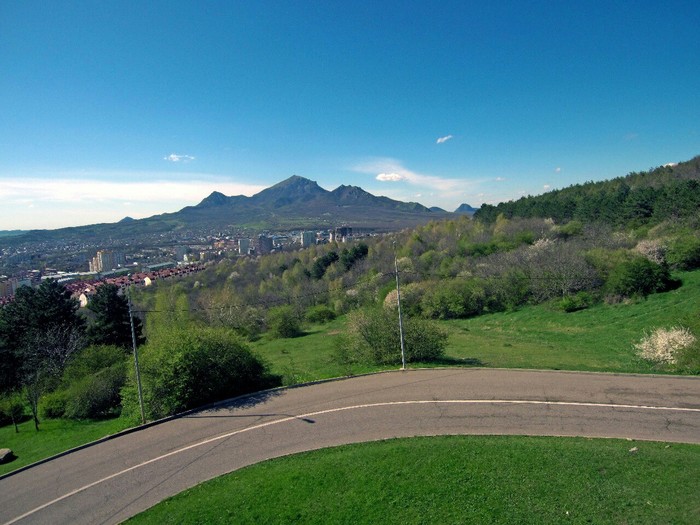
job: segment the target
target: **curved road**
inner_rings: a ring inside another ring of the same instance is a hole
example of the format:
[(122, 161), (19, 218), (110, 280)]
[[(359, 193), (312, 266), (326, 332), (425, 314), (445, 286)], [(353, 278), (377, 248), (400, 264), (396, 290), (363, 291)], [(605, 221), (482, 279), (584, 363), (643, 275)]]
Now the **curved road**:
[(383, 373), (268, 392), (194, 413), (90, 446), (0, 480), (0, 523), (94, 524), (119, 522), (184, 489), (211, 478), (269, 458), (341, 444), (407, 436), (450, 434), (509, 434), (606, 437), (700, 443), (700, 377), (643, 376), (520, 370), (441, 369)]

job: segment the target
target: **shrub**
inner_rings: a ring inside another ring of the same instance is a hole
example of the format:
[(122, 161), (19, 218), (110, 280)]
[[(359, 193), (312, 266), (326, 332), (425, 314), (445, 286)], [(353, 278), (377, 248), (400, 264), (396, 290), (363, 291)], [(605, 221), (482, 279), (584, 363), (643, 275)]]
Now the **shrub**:
[[(252, 353), (241, 337), (229, 330), (191, 326), (179, 326), (150, 339), (140, 352), (140, 363), (145, 409), (147, 419), (155, 419), (217, 401), (279, 385), (280, 378), (270, 374), (266, 365)], [(137, 392), (133, 374), (130, 367), (130, 380), (122, 390), (124, 416), (133, 420), (137, 419), (139, 412)]]
[(86, 376), (72, 385), (66, 393), (68, 399), (65, 409), (65, 417), (75, 419), (94, 419), (118, 415), (121, 401), (120, 391), (126, 380), (126, 362), (122, 361), (112, 366), (104, 368), (97, 372)]
[(324, 323), (329, 322), (335, 319), (336, 315), (334, 311), (326, 305), (317, 305), (308, 309), (305, 317), (307, 322), (312, 323)]
[(694, 344), (696, 340), (693, 334), (686, 328), (675, 327), (668, 329), (660, 328), (647, 335), (639, 342), (634, 345), (638, 352), (638, 355), (644, 359), (663, 364), (676, 364), (678, 353)]
[[(396, 311), (383, 308), (375, 308), (366, 310), (358, 310), (348, 315), (347, 335), (339, 340), (337, 356), (342, 362), (356, 362), (374, 364), (401, 364), (401, 350), (399, 326)], [(447, 341), (447, 334), (432, 322), (423, 319), (406, 317), (403, 319), (405, 356), (407, 362), (428, 361), (438, 359), (443, 355)]]
[(593, 295), (587, 292), (579, 292), (577, 294), (565, 297), (559, 302), (559, 305), (562, 310), (568, 313), (585, 309), (593, 305), (594, 303), (594, 299)]
[(421, 303), (423, 313), (426, 317), (444, 319), (461, 318), (478, 315), (484, 310), (485, 294), (483, 287), (475, 281), (464, 281), (452, 280), (445, 282), (440, 282), (426, 291)]
[(667, 257), (669, 264), (675, 268), (688, 271), (700, 268), (700, 238), (694, 237), (683, 237), (675, 241), (671, 246), (668, 252)]
[(672, 283), (667, 266), (657, 264), (641, 256), (637, 256), (616, 266), (611, 271), (606, 284), (606, 290), (608, 294), (629, 297), (636, 295), (645, 296), (655, 292), (664, 291), (670, 288)]
[[(410, 283), (401, 286), (401, 302), (402, 312), (408, 316), (419, 316), (422, 312), (421, 302), (427, 289), (430, 289), (434, 283)], [(386, 295), (384, 302), (384, 307), (396, 310), (398, 302), (397, 299), (397, 293), (394, 283), (391, 289)]]
[(41, 412), (44, 418), (55, 419), (64, 417), (68, 398), (66, 391), (62, 390), (58, 390), (53, 392), (49, 393), (42, 397), (41, 404)]
[(299, 336), (301, 333), (301, 326), (299, 318), (293, 307), (288, 305), (271, 308), (268, 312), (268, 325), (271, 333), (274, 337), (281, 338), (290, 338)]

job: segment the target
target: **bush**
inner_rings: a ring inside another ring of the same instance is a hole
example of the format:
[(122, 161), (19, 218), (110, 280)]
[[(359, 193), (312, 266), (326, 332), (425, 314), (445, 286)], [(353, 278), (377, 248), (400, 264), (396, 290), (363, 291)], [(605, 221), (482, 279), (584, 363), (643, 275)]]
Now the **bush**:
[(307, 322), (312, 323), (317, 323), (319, 324), (329, 322), (335, 319), (336, 315), (334, 311), (326, 305), (317, 305), (308, 309), (305, 317)]
[(84, 377), (79, 381), (73, 384), (66, 393), (68, 398), (65, 409), (65, 417), (73, 419), (95, 419), (118, 415), (121, 402), (120, 392), (126, 381), (126, 363), (123, 361), (110, 367), (105, 368), (93, 374)]
[(568, 313), (582, 310), (588, 308), (594, 304), (594, 299), (593, 295), (587, 292), (580, 292), (574, 295), (565, 297), (560, 301), (559, 305), (562, 310)]
[(700, 268), (700, 238), (694, 237), (684, 237), (677, 240), (673, 243), (668, 251), (667, 256), (668, 263), (675, 268), (688, 271)]
[[(160, 418), (217, 401), (279, 385), (280, 378), (269, 373), (266, 365), (252, 353), (241, 337), (229, 330), (191, 326), (181, 326), (159, 334), (151, 339), (140, 351), (141, 374), (146, 415), (148, 419)], [(129, 372), (130, 380), (122, 391), (124, 417), (136, 420), (139, 414), (138, 398), (133, 373)]]
[(63, 390), (57, 390), (42, 397), (41, 404), (41, 412), (44, 418), (55, 419), (64, 417), (68, 398), (67, 393)]
[(274, 337), (281, 338), (290, 338), (299, 336), (301, 333), (301, 326), (299, 318), (293, 307), (288, 305), (271, 308), (268, 312), (268, 325), (271, 333)]
[(478, 315), (483, 311), (485, 299), (484, 289), (475, 281), (453, 280), (439, 283), (425, 292), (421, 303), (423, 313), (426, 317), (444, 319), (463, 318)]
[[(354, 362), (370, 364), (401, 364), (401, 355), (400, 334), (396, 311), (383, 308), (353, 311), (348, 317), (348, 327), (346, 336), (340, 339), (337, 356), (343, 363)], [(447, 334), (433, 323), (423, 319), (405, 317), (403, 320), (405, 356), (407, 362), (428, 361), (438, 359), (443, 355), (447, 341)]]
[(663, 364), (677, 364), (678, 353), (694, 344), (696, 340), (693, 334), (686, 328), (675, 327), (668, 329), (660, 328), (647, 335), (638, 343), (633, 346), (638, 350), (638, 355), (644, 359)]
[(614, 267), (611, 271), (606, 284), (606, 290), (608, 294), (626, 297), (638, 296), (646, 296), (652, 293), (668, 290), (673, 284), (667, 267), (653, 262), (642, 256), (635, 257)]

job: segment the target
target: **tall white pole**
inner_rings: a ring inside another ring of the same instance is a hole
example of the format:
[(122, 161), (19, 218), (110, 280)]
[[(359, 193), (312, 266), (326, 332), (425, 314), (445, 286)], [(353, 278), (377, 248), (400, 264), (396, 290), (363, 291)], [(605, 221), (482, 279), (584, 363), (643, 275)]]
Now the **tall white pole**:
[(141, 381), (140, 375), (137, 346), (131, 303), (130, 296), (130, 288), (127, 288), (127, 297), (131, 330), (133, 351), (134, 356), (135, 370), (139, 401), (142, 424), (146, 423)]
[(402, 370), (406, 370), (406, 363), (404, 341), (401, 304), (399, 274), (397, 258), (396, 256), (395, 240), (394, 243), (394, 255), (396, 283), (397, 295), (397, 301), (399, 324), (400, 341), (402, 364)]

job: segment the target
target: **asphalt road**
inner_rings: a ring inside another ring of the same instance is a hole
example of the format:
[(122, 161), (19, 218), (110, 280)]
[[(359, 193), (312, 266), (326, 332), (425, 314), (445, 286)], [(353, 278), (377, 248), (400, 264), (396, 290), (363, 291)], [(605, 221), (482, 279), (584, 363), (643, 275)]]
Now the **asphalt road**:
[(119, 522), (201, 481), (271, 458), (329, 446), (397, 437), (450, 434), (506, 434), (605, 437), (700, 443), (700, 377), (641, 376), (543, 371), (464, 369), (440, 369), (390, 372), (268, 392), (211, 409), (197, 412), (91, 446), (0, 480), (0, 523), (94, 524)]

